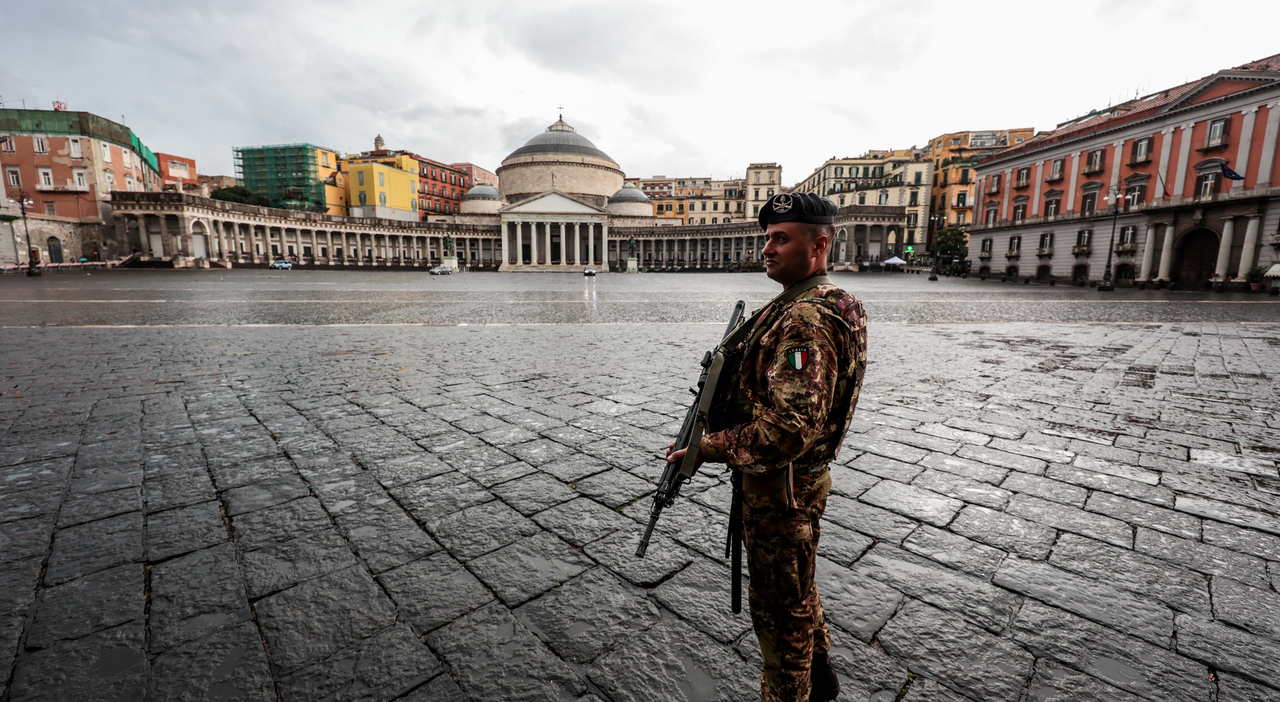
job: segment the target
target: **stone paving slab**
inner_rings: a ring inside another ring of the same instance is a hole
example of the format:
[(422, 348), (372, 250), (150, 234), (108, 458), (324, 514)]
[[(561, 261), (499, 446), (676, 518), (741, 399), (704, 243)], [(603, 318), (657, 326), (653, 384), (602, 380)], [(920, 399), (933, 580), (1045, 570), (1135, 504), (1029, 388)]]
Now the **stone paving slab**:
[[(645, 560), (633, 557), (667, 440), (682, 415), (697, 358), (718, 332), (715, 325), (618, 326), (71, 329), (7, 329), (0, 346), (6, 365), (0, 397), (0, 657), (8, 700), (70, 698), (491, 700), (738, 700), (756, 695), (760, 662), (747, 616), (728, 612), (728, 573), (723, 554), (727, 474), (701, 471), (660, 524)], [(1280, 507), (1280, 325), (1147, 324), (899, 326), (872, 321), (872, 362), (854, 425), (837, 464), (820, 547), (819, 582), (836, 646), (832, 654), (851, 700), (1260, 700), (1280, 698)]]

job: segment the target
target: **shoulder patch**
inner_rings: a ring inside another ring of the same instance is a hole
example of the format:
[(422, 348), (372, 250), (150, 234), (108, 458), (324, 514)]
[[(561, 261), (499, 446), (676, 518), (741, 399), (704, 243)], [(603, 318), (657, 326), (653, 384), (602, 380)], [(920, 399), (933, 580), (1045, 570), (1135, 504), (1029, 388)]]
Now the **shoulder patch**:
[(809, 347), (796, 347), (786, 351), (786, 358), (789, 365), (796, 370), (802, 370), (807, 364), (810, 358), (811, 352)]

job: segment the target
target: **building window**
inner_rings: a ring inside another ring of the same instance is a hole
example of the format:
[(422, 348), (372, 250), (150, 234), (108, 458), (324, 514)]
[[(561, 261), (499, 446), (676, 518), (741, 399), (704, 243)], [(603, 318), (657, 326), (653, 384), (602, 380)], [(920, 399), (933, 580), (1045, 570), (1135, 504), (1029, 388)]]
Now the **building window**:
[(112, 161), (111, 149), (109, 144), (105, 142), (102, 142), (102, 159), (104, 163), (111, 163)]
[(1018, 253), (1020, 250), (1021, 236), (1014, 236), (1009, 238), (1009, 247), (1008, 251), (1011, 253)]
[(70, 156), (73, 158), (79, 159), (83, 157), (81, 143), (79, 138), (71, 138), (68, 140), (70, 152)]
[(719, 218), (713, 217), (711, 219), (711, 223), (714, 224), (718, 223), (717, 220)]
[(322, 152), (322, 164), (325, 168), (330, 166), (329, 155), (327, 152)]
[(1029, 186), (1030, 168), (1028, 167), (1022, 167), (1017, 170), (1016, 175), (1016, 182), (1015, 187), (1021, 188)]
[(1052, 161), (1050, 165), (1049, 176), (1046, 180), (1049, 182), (1060, 180), (1063, 178), (1064, 165), (1065, 161), (1061, 158)]
[(922, 172), (918, 170), (914, 172), (914, 184), (918, 185), (922, 184)]
[(1125, 246), (1130, 246), (1134, 244), (1136, 239), (1137, 226), (1131, 225), (1122, 228), (1120, 234), (1120, 245)]
[(969, 169), (963, 167), (960, 171), (960, 178), (958, 182), (960, 184), (966, 185), (970, 183)]
[(1125, 200), (1125, 208), (1134, 207), (1145, 202), (1145, 184), (1135, 184), (1130, 186), (1126, 189)]
[(56, 203), (50, 202), (44, 204), (45, 214), (51, 216), (56, 216)]
[(42, 136), (35, 136), (33, 139), (34, 150), (36, 154), (48, 154), (48, 147), (46, 138)]
[(1020, 222), (1025, 219), (1026, 209), (1026, 204), (1020, 203), (1013, 206), (1013, 222)]
[(986, 210), (986, 224), (989, 226), (995, 225), (997, 220), (998, 212), (994, 206)]
[(1054, 198), (1046, 198), (1045, 205), (1045, 216), (1050, 217), (1057, 216), (1060, 211), (1061, 199), (1056, 197)]
[(886, 191), (881, 191), (879, 194), (879, 199), (878, 204), (883, 205), (888, 204), (889, 198), (889, 193)]
[(707, 203), (705, 201), (701, 203), (701, 211), (707, 211), (707, 206), (706, 208)]
[(994, 174), (989, 177), (988, 187), (987, 192), (991, 194), (997, 193), (1000, 191), (1002, 174)]
[(1146, 138), (1138, 139), (1133, 142), (1131, 165), (1136, 165), (1146, 163), (1151, 160), (1152, 137)]
[(106, 179), (108, 186), (108, 191), (115, 191), (115, 187), (116, 183), (114, 174), (108, 171), (106, 174)]
[(6, 180), (9, 187), (20, 187), (21, 183), (20, 174), (18, 168), (6, 168)]
[(962, 211), (957, 211), (959, 212), (955, 212), (955, 223), (958, 225), (962, 225), (966, 224), (966, 212)]
[(981, 241), (981, 252), (990, 254), (993, 250), (993, 239), (989, 238), (986, 238)]
[(1201, 199), (1207, 199), (1211, 198), (1219, 192), (1220, 174), (1215, 171), (1210, 173), (1204, 173), (1198, 176), (1195, 185), (1195, 197)]
[(1206, 135), (1205, 148), (1216, 148), (1226, 146), (1229, 130), (1230, 122), (1230, 118), (1220, 118), (1210, 122)]
[(1084, 215), (1092, 215), (1096, 210), (1097, 198), (1098, 192), (1089, 192), (1082, 195), (1081, 213)]
[(919, 194), (917, 190), (912, 190), (909, 194), (909, 206), (918, 206)]
[(1076, 246), (1083, 247), (1091, 245), (1092, 230), (1086, 229), (1078, 231)]
[(379, 187), (385, 187), (385, 173), (380, 171), (378, 173), (378, 183)]
[(918, 226), (918, 213), (912, 212), (913, 213), (908, 213), (906, 223), (908, 227), (914, 227)]
[(767, 192), (767, 197), (773, 197), (774, 193), (774, 189), (768, 189)]
[(7, 153), (14, 153), (16, 150), (16, 143), (12, 135), (6, 135), (0, 138), (0, 151)]
[(38, 168), (38, 179), (39, 187), (45, 188), (53, 186), (53, 181), (52, 170), (47, 168)]
[(77, 189), (87, 189), (88, 186), (86, 172), (84, 169), (75, 169), (73, 172), (75, 185)]
[(834, 168), (834, 177), (843, 177), (843, 167), (838, 166)]
[(700, 218), (700, 224), (706, 224), (706, 219), (707, 218), (704, 217)]
[(842, 206), (846, 205), (845, 204), (845, 197), (846, 196), (843, 195), (839, 196), (839, 204)]
[(358, 186), (365, 186), (365, 171), (357, 171), (357, 176)]
[(367, 194), (364, 190), (358, 192), (358, 202), (360, 206), (367, 206)]
[(1105, 149), (1097, 149), (1088, 152), (1086, 160), (1086, 165), (1083, 173), (1087, 174), (1101, 172), (1104, 166), (1105, 158)]
[(1053, 245), (1053, 232), (1046, 232), (1041, 234), (1040, 239), (1040, 244), (1039, 248), (1043, 251), (1052, 249)]

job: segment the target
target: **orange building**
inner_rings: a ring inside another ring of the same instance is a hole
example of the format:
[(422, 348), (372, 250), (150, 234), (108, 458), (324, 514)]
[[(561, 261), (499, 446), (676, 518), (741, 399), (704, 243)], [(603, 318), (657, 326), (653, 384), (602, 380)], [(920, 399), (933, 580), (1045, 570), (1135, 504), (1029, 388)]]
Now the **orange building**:
[(179, 187), (198, 186), (199, 182), (195, 160), (170, 154), (156, 153), (162, 185), (166, 190), (177, 189)]
[(426, 221), (433, 215), (453, 215), (458, 214), (462, 197), (474, 182), (465, 166), (470, 164), (448, 165), (407, 151), (386, 149), (384, 141), (380, 135), (375, 138), (373, 150), (345, 156), (343, 160), (344, 164), (379, 163), (403, 169), (406, 157), (414, 162), (419, 181), (417, 208), (422, 221)]
[(1104, 278), (1109, 260), (1113, 280), (1175, 285), (1182, 289), (1241, 287), (1248, 271), (1280, 261), (1280, 159), (1276, 159), (1280, 124), (1280, 54), (1078, 117), (979, 162), (977, 173), (980, 223), (970, 229), (970, 260), (981, 274), (1042, 278), (1067, 277), (1081, 284)]

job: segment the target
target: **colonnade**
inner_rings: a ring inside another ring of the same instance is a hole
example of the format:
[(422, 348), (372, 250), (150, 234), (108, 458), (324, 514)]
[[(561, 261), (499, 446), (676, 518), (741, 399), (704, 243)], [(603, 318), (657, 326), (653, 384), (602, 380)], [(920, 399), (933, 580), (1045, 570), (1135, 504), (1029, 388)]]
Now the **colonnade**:
[(504, 220), (501, 225), (502, 233), (497, 239), (499, 247), (499, 259), (504, 266), (541, 265), (603, 266), (609, 242), (609, 228), (606, 221), (584, 220)]
[(347, 263), (370, 264), (376, 263), (408, 265), (438, 263), (445, 254), (445, 235), (452, 237), (459, 262), (465, 265), (492, 265), (498, 241), (497, 233), (486, 235), (455, 231), (443, 231), (403, 234), (322, 228), (292, 227), (217, 219), (156, 215), (117, 214), (117, 222), (123, 224), (130, 247), (156, 258), (181, 257), (254, 262), (283, 257), (333, 265)]

